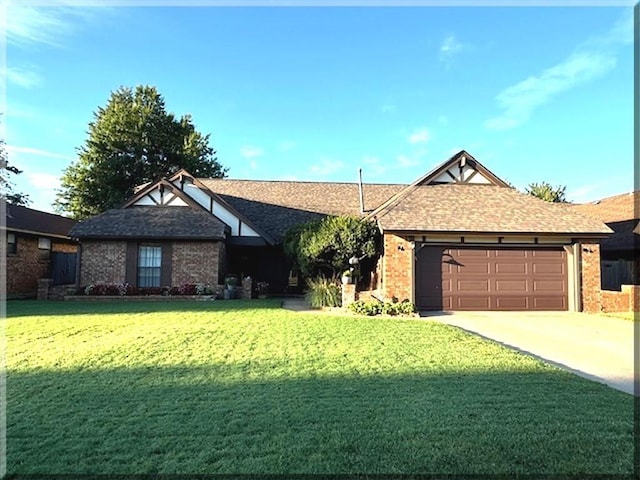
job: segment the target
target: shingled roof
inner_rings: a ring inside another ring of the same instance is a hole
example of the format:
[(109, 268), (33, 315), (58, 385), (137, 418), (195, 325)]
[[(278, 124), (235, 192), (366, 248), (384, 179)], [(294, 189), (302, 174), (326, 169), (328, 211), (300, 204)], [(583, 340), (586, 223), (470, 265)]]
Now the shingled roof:
[(397, 231), (466, 232), (491, 233), (584, 234), (607, 236), (612, 231), (600, 221), (570, 210), (563, 205), (549, 203), (519, 192), (512, 188), (484, 185), (432, 185), (414, 187), (400, 202), (392, 204), (374, 213), (384, 230)]
[(609, 197), (590, 203), (571, 205), (571, 210), (579, 212), (605, 222), (614, 232), (610, 237), (601, 241), (601, 248), (603, 252), (622, 251), (637, 251), (640, 247), (640, 192), (636, 191)]
[[(289, 228), (307, 221), (329, 215), (360, 215), (359, 188), (357, 183), (310, 182), (284, 181), (263, 181), (202, 178), (198, 180), (241, 213), (257, 227), (268, 234), (278, 242)], [(390, 184), (365, 184), (363, 188), (365, 209), (372, 210), (393, 195), (403, 189), (406, 185)]]
[(225, 233), (228, 228), (224, 223), (201, 208), (173, 206), (135, 206), (129, 208), (109, 210), (101, 214), (78, 223), (71, 231), (71, 235), (76, 238), (125, 238), (148, 239), (225, 239)]
[(636, 219), (640, 219), (640, 191), (635, 191), (609, 197), (593, 202), (581, 204), (571, 204), (572, 209), (600, 220), (606, 223)]
[(16, 231), (38, 235), (67, 238), (72, 227), (77, 223), (75, 220), (58, 215), (40, 211), (17, 205), (6, 204), (6, 229), (12, 231)]

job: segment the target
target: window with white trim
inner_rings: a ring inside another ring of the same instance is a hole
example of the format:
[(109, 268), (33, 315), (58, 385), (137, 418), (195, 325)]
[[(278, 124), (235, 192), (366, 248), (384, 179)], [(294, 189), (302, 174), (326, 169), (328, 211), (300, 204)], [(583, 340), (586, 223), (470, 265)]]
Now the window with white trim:
[(162, 249), (160, 246), (148, 245), (139, 245), (138, 251), (137, 287), (156, 287), (160, 286), (161, 280), (161, 269)]

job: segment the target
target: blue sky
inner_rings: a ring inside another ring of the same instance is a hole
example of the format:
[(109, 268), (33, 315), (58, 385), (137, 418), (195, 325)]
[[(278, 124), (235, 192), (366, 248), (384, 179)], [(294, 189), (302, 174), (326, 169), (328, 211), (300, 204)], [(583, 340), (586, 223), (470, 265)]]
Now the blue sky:
[(60, 176), (86, 139), (87, 126), (97, 108), (106, 104), (111, 92), (121, 86), (154, 85), (165, 98), (167, 109), (178, 115), (190, 113), (198, 131), (211, 134), (211, 143), (231, 178), (356, 181), (358, 168), (362, 168), (364, 182), (409, 183), (464, 148), (493, 172), (521, 189), (534, 180), (566, 185), (569, 201), (588, 201), (633, 190), (633, 12), (631, 7), (410, 8), (150, 7), (42, 7), (20, 8), (11, 6), (6, 17), (6, 64), (2, 70), (6, 80), (5, 136), (11, 163), (25, 171), (14, 179), (18, 190), (31, 194), (33, 208), (50, 211)]

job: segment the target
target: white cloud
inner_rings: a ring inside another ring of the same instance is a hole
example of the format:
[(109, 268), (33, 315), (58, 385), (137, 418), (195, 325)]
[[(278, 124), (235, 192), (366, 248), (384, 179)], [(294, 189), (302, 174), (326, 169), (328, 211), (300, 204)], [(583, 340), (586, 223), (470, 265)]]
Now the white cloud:
[(0, 75), (4, 75), (8, 83), (10, 83), (28, 89), (39, 85), (42, 81), (41, 77), (31, 68), (13, 67), (9, 67), (0, 71)]
[(400, 166), (404, 168), (416, 166), (420, 163), (419, 159), (415, 157), (401, 154), (397, 156), (396, 160), (399, 165)]
[(258, 157), (264, 154), (264, 150), (258, 147), (248, 145), (246, 146), (242, 146), (240, 149), (240, 154), (245, 158), (249, 159)]
[(26, 177), (29, 182), (34, 188), (54, 191), (55, 189), (59, 187), (60, 182), (60, 178), (55, 175), (43, 173), (26, 173)]
[(430, 138), (430, 134), (426, 128), (422, 128), (413, 132), (408, 138), (409, 143), (414, 144), (422, 143), (426, 143)]
[(446, 64), (450, 64), (453, 57), (463, 49), (463, 44), (458, 40), (454, 34), (448, 34), (444, 39), (439, 49), (439, 57), (440, 61)]
[(12, 145), (6, 145), (6, 150), (10, 156), (15, 154), (22, 155), (30, 155), (51, 158), (55, 158), (68, 160), (72, 160), (74, 157), (67, 155), (57, 153), (29, 147), (23, 147)]
[(395, 104), (388, 103), (381, 105), (379, 108), (382, 113), (392, 113), (396, 111), (397, 110), (397, 106)]
[(568, 56), (565, 60), (503, 90), (495, 97), (498, 105), (503, 111), (501, 115), (491, 118), (485, 122), (485, 127), (492, 130), (504, 130), (516, 127), (523, 124), (528, 120), (535, 109), (547, 103), (559, 94), (582, 84), (587, 83), (606, 74), (616, 66), (617, 60), (613, 47), (631, 42), (633, 34), (632, 25), (628, 14), (618, 21), (605, 36), (593, 37), (579, 45), (575, 52)]
[(0, 19), (0, 29), (4, 31), (8, 42), (14, 44), (44, 44), (59, 47), (63, 37), (71, 33), (75, 28), (72, 22), (68, 19), (68, 15), (78, 16), (78, 9), (60, 8), (41, 8), (10, 5), (7, 9), (7, 14)]
[(363, 177), (369, 174), (376, 176), (381, 175), (387, 172), (387, 167), (383, 165), (378, 157), (370, 156), (364, 156), (361, 161), (363, 165)]
[(259, 164), (255, 161), (251, 161), (250, 164), (249, 163), (251, 169), (253, 170), (257, 169), (258, 165)]
[(287, 140), (279, 143), (277, 147), (279, 151), (285, 152), (293, 150), (297, 145), (297, 143), (293, 141)]
[(319, 176), (328, 176), (344, 169), (345, 165), (342, 161), (325, 158), (321, 158), (319, 163), (310, 167), (309, 170), (311, 174)]

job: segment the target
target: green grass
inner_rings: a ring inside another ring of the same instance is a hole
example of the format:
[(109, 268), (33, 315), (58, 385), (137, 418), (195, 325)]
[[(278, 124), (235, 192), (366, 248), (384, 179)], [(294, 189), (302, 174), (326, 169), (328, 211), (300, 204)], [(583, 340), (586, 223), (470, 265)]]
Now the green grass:
[(631, 473), (633, 461), (633, 397), (444, 325), (418, 319), (382, 319), (301, 314), (282, 310), (274, 301), (131, 303), (9, 302), (7, 325), (7, 464), (9, 473), (428, 473), (569, 473)]
[(610, 312), (601, 314), (606, 316), (620, 318), (630, 321), (638, 321), (640, 317), (640, 314), (637, 312)]

